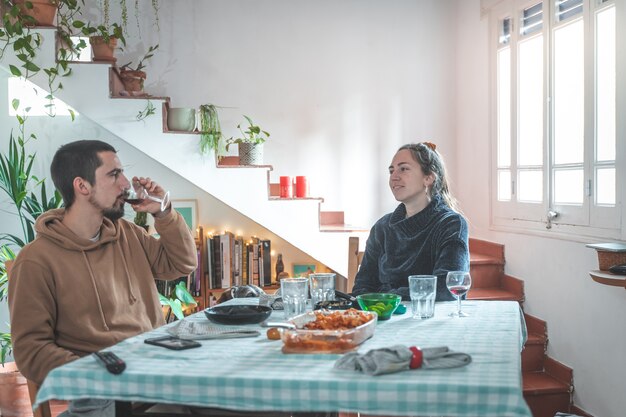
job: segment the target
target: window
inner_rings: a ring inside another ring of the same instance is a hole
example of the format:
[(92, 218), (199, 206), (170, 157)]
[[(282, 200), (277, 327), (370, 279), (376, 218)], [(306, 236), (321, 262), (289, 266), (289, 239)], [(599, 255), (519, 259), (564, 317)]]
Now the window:
[(493, 173), (492, 210), (494, 224), (578, 235), (620, 237), (622, 211), (620, 195), (626, 175), (618, 162), (619, 133), (616, 120), (618, 97), (616, 87), (617, 61), (616, 32), (616, 6), (613, 0), (511, 0), (502, 2), (491, 11), (491, 17), (494, 75), (494, 169)]

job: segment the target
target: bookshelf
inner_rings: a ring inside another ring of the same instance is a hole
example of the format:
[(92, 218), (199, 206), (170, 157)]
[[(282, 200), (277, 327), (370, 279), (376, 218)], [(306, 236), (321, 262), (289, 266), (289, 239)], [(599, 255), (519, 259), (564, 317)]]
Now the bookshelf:
[(278, 287), (272, 279), (271, 250), (271, 240), (254, 237), (247, 239), (227, 231), (221, 234), (205, 234), (202, 226), (199, 226), (195, 240), (198, 253), (198, 269), (190, 275), (188, 288), (198, 304), (198, 311), (207, 308), (215, 304), (225, 290), (235, 286), (247, 285), (251, 284), (259, 286), (266, 292), (271, 293), (275, 292)]

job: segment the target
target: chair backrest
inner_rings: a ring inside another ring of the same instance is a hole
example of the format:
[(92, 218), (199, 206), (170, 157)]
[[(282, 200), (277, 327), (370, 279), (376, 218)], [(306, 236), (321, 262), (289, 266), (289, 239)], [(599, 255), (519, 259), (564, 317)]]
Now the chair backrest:
[[(51, 417), (51, 411), (49, 402), (47, 401), (39, 405), (39, 406), (33, 413), (33, 417)], [(27, 380), (27, 384), (31, 405), (33, 405), (39, 388), (39, 385), (30, 380)], [(10, 273), (14, 261), (10, 260), (5, 262), (5, 266), (8, 278), (10, 278)]]
[(363, 258), (364, 252), (359, 250), (359, 237), (349, 237), (348, 269), (346, 292), (350, 293), (354, 285), (356, 275)]

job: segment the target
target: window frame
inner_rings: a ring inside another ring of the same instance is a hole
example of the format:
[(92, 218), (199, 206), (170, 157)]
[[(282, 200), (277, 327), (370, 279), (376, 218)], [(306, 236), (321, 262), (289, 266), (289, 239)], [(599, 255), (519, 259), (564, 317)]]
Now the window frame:
[[(615, 158), (616, 192), (616, 203), (613, 208), (594, 205), (595, 189), (589, 198), (585, 193), (588, 223), (583, 225), (556, 219), (548, 222), (548, 211), (554, 209), (553, 192), (548, 189), (554, 177), (553, 150), (554, 143), (553, 128), (553, 87), (552, 83), (554, 67), (552, 47), (555, 30), (580, 18), (584, 19), (585, 45), (584, 161), (583, 162), (585, 186), (590, 175), (594, 179), (591, 183), (595, 185), (596, 168), (602, 165), (595, 161), (596, 130), (595, 123), (595, 72), (596, 13), (607, 7), (616, 7), (616, 74), (622, 73), (626, 68), (626, 42), (620, 42), (620, 37), (625, 35), (624, 25), (626, 14), (623, 3), (613, 1), (583, 0), (583, 14), (557, 22), (554, 0), (543, 0), (543, 29), (525, 37), (543, 35), (544, 80), (543, 137), (543, 202), (529, 204), (515, 201), (515, 195), (508, 201), (498, 201), (498, 177), (499, 173), (498, 158), (498, 51), (504, 46), (498, 41), (501, 30), (501, 21), (508, 16), (512, 24), (508, 47), (510, 52), (511, 74), (510, 108), (511, 112), (510, 128), (511, 148), (510, 174), (517, 188), (518, 165), (517, 155), (518, 97), (518, 50), (520, 43), (521, 12), (539, 1), (535, 0), (504, 0), (489, 9), (490, 116), (491, 162), (490, 177), (491, 181), (490, 200), (490, 228), (494, 230), (536, 234), (577, 241), (588, 241), (589, 237), (626, 239), (624, 224), (626, 210), (623, 200), (626, 195), (626, 143), (626, 121), (619, 117), (626, 109), (626, 84), (616, 75), (616, 154)], [(556, 206), (562, 211), (567, 207)]]

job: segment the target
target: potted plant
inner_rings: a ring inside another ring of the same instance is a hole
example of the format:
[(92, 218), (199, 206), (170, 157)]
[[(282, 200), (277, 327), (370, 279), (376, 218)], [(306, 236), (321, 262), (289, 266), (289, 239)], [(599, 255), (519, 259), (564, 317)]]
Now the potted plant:
[(148, 232), (149, 228), (149, 226), (147, 222), (147, 212), (136, 212), (134, 219), (134, 223), (139, 226), (143, 228)]
[(89, 36), (90, 43), (92, 47), (92, 55), (94, 61), (101, 61), (116, 62), (117, 59), (114, 56), (114, 52), (119, 39), (125, 47), (126, 43), (122, 28), (116, 22), (109, 26), (101, 25), (95, 27), (81, 22), (77, 26), (85, 36)]
[(266, 131), (262, 130), (259, 126), (254, 124), (250, 117), (244, 115), (244, 117), (248, 123), (248, 128), (244, 131), (240, 124), (236, 127), (240, 130), (242, 137), (233, 139), (234, 138), (227, 139), (226, 150), (228, 151), (230, 145), (237, 143), (239, 152), (240, 165), (261, 165), (263, 162), (263, 143), (269, 138), (270, 134)]
[(205, 104), (200, 106), (198, 115), (199, 119), (199, 127), (201, 136), (200, 143), (200, 153), (204, 155), (209, 154), (211, 150), (215, 150), (216, 158), (218, 155), (218, 148), (220, 139), (222, 135), (217, 106), (210, 104)]
[(56, 0), (14, 0), (13, 3), (18, 6), (22, 14), (28, 18), (24, 20), (27, 26), (45, 26), (49, 27), (53, 26), (59, 2)]
[(150, 46), (146, 53), (139, 61), (136, 67), (132, 67), (132, 62), (128, 62), (119, 68), (119, 75), (126, 91), (132, 95), (139, 95), (143, 94), (144, 82), (147, 73), (142, 70), (145, 68), (144, 62), (153, 57), (156, 50), (157, 50), (159, 46), (158, 44), (154, 46)]
[[(26, 136), (24, 124), (27, 116), (16, 116), (19, 124), (19, 133), (16, 137), (11, 132), (7, 153), (0, 153), (0, 188), (14, 207), (22, 228), (22, 236), (5, 233), (0, 233), (0, 299), (6, 297), (8, 278), (6, 267), (6, 262), (15, 258), (15, 254), (11, 247), (21, 248), (35, 238), (34, 224), (38, 216), (49, 209), (60, 207), (62, 203), (61, 196), (56, 190), (49, 199), (45, 182), (37, 178), (32, 172), (35, 160), (35, 154), (28, 154), (25, 147), (31, 139), (36, 139), (35, 135)], [(25, 379), (19, 372), (14, 362), (5, 362), (12, 348), (9, 332), (2, 332), (0, 336), (0, 390), (0, 415), (27, 415), (32, 411)], [(12, 107), (17, 111), (19, 104), (19, 100), (12, 100)]]
[(185, 314), (185, 310), (189, 310), (191, 307), (195, 307), (198, 304), (188, 290), (185, 282), (179, 282), (174, 288), (169, 297), (167, 297), (159, 293), (159, 297), (161, 305), (168, 308), (164, 312), (166, 321), (169, 322), (171, 314), (174, 314), (176, 318), (183, 319)]

